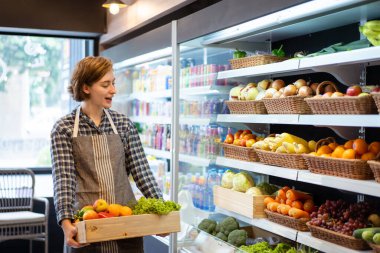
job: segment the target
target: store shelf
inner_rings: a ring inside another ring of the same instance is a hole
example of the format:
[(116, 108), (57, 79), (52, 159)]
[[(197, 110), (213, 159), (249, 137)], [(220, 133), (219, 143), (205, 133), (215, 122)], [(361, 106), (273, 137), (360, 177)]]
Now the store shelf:
[(132, 122), (144, 123), (149, 124), (171, 124), (171, 119), (170, 117), (160, 116), (132, 116), (128, 118), (130, 118)]
[(208, 86), (203, 86), (187, 88), (182, 88), (180, 91), (180, 97), (183, 98), (187, 98), (192, 96), (207, 95), (225, 95), (229, 94), (229, 91), (231, 87), (225, 86), (221, 86), (212, 85)]
[(263, 65), (256, 66), (252, 67), (237, 69), (232, 70), (222, 71), (218, 73), (218, 79), (223, 79), (241, 77), (257, 76), (277, 74), (280, 73), (284, 73), (293, 71), (297, 71), (299, 66), (299, 60), (297, 59), (290, 59), (292, 60), (287, 60), (282, 62)]
[(264, 218), (256, 219), (252, 219), (230, 211), (217, 207), (216, 212), (229, 216), (232, 216), (239, 220), (262, 229), (273, 233), (284, 237), (291, 240), (295, 241), (297, 237), (297, 230), (286, 227), (270, 221), (269, 220)]
[(171, 159), (171, 155), (169, 151), (164, 151), (152, 148), (144, 147), (145, 154), (148, 155), (152, 155), (158, 158), (160, 158)]
[(303, 170), (298, 172), (298, 181), (329, 187), (343, 190), (352, 191), (359, 193), (373, 196), (380, 197), (380, 183), (378, 183), (374, 180), (357, 180), (346, 178), (330, 176), (313, 173), (307, 170)]
[(180, 154), (179, 157), (179, 161), (182, 162), (189, 163), (198, 166), (206, 167), (210, 165), (212, 162), (212, 160), (210, 159), (193, 156), (182, 154)]
[(351, 249), (323, 240), (319, 239), (315, 237), (312, 237), (310, 232), (298, 232), (296, 241), (299, 243), (303, 244), (323, 252), (328, 253), (338, 253), (336, 252), (343, 253), (367, 253), (374, 252), (370, 250), (364, 251), (360, 251)]
[(170, 89), (166, 90), (151, 92), (139, 92), (131, 93), (129, 97), (129, 100), (135, 99), (147, 101), (149, 100), (163, 98), (171, 98), (172, 94), (172, 90)]
[(222, 166), (239, 169), (269, 175), (284, 178), (292, 180), (297, 180), (298, 172), (300, 170), (284, 168), (275, 166), (266, 165), (261, 163), (255, 162), (249, 162), (218, 156), (216, 159), (216, 164)]
[(260, 115), (256, 114), (218, 114), (216, 122), (243, 123), (256, 123), (279, 124), (289, 124), (310, 125), (333, 126), (341, 126), (364, 127), (380, 127), (380, 115), (376, 114), (370, 115), (325, 115), (283, 114), (264, 114)]
[(217, 122), (226, 122), (233, 123), (231, 122), (240, 123), (254, 123), (275, 124), (298, 124), (299, 120), (299, 115), (297, 114), (261, 114), (263, 115), (257, 114), (221, 114), (217, 115)]

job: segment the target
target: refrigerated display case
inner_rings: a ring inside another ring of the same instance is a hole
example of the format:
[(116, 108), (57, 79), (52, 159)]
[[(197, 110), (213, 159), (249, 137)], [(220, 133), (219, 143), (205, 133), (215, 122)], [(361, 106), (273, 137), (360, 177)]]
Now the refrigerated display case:
[[(215, 116), (205, 116), (211, 120), (201, 124), (199, 120), (203, 120), (205, 104), (211, 104), (213, 100), (225, 101), (229, 99), (229, 90), (240, 84), (257, 83), (265, 79), (283, 79), (287, 84), (292, 83), (301, 78), (319, 83), (326, 80), (333, 80), (343, 91), (351, 84), (370, 85), (379, 85), (379, 67), (380, 53), (379, 48), (368, 45), (361, 48), (350, 48), (343, 50), (322, 50), (334, 45), (340, 46), (364, 39), (358, 29), (358, 25), (372, 19), (380, 19), (380, 1), (309, 1), (309, 2), (271, 13), (245, 23), (177, 44), (179, 51), (186, 46), (187, 51), (179, 53), (178, 82), (174, 84), (180, 86), (179, 97), (181, 102), (180, 113), (179, 146), (180, 158), (183, 153), (191, 154), (195, 157), (186, 160), (186, 165), (180, 162), (175, 172), (186, 177), (184, 187), (178, 188), (180, 201), (188, 201), (186, 218), (184, 222), (195, 227), (203, 219), (219, 214), (233, 217), (252, 226), (263, 229), (298, 244), (306, 245), (320, 252), (332, 253), (339, 252), (368, 252), (349, 248), (313, 237), (310, 232), (304, 232), (278, 224), (265, 218), (254, 218), (204, 203), (213, 197), (211, 189), (215, 183), (206, 179), (212, 175), (221, 176), (226, 169), (249, 172), (257, 182), (266, 181), (280, 185), (288, 185), (314, 194), (320, 205), (326, 198), (325, 194), (334, 198), (346, 198), (359, 202), (365, 200), (379, 202), (380, 184), (372, 180), (361, 180), (313, 173), (308, 170), (280, 167), (257, 162), (251, 162), (225, 157), (222, 150), (215, 153), (208, 149), (211, 154), (205, 155), (202, 148), (195, 151), (191, 143), (201, 143), (206, 135), (206, 142), (211, 144), (223, 142), (228, 128), (234, 130), (248, 128), (258, 135), (266, 136), (273, 133), (289, 132), (310, 140), (333, 136), (340, 142), (352, 139), (361, 138), (371, 141), (375, 140), (380, 126), (379, 114), (356, 115), (339, 113), (334, 115), (312, 114), (231, 114), (227, 111), (217, 111)], [(237, 49), (246, 51), (250, 55), (272, 54), (272, 49), (284, 48), (288, 60), (270, 64), (231, 69), (230, 64), (233, 54)], [(180, 123), (186, 119), (193, 117), (192, 127)], [(199, 164), (203, 155), (211, 159), (204, 164)], [(180, 252), (184, 246), (179, 237), (178, 245)], [(301, 57), (300, 50), (303, 55), (320, 52), (308, 57)], [(215, 74), (215, 79), (212, 85), (207, 84)], [(218, 135), (213, 133), (219, 128), (223, 129)]]

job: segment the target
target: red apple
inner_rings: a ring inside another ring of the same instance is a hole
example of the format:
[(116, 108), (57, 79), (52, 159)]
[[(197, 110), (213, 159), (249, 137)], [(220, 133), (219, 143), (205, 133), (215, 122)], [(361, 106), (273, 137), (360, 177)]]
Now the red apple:
[(370, 91), (373, 92), (380, 92), (380, 86), (377, 86), (375, 87)]
[(357, 85), (352, 85), (354, 86), (351, 86), (347, 89), (346, 94), (349, 96), (358, 96), (361, 92), (362, 94), (362, 90), (361, 87)]
[(240, 138), (240, 136), (243, 132), (243, 130), (239, 130), (234, 134), (234, 138), (235, 140)]
[(227, 134), (226, 138), (224, 142), (224, 143), (231, 144), (232, 144), (234, 140), (234, 136), (230, 133), (231, 134)]

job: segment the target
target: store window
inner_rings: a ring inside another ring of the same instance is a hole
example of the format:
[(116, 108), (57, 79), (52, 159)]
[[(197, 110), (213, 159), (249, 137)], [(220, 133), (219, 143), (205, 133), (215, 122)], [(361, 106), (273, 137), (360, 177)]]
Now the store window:
[(75, 105), (67, 91), (71, 72), (76, 62), (88, 54), (93, 54), (93, 40), (34, 36), (8, 35), (0, 35), (0, 164), (0, 168), (26, 167), (34, 169), (51, 168), (51, 163), (49, 147), (50, 143), (50, 132), (55, 121), (60, 117), (68, 113)]

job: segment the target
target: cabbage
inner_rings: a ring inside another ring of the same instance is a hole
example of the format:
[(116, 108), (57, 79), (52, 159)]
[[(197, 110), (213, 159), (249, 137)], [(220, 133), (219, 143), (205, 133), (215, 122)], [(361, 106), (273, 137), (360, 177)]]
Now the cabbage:
[(233, 186), (232, 181), (233, 183), (233, 178), (235, 175), (234, 171), (228, 170), (227, 171), (226, 170), (222, 176), (221, 182), (221, 186), (225, 188), (231, 189)]
[(244, 193), (249, 194), (254, 196), (261, 195), (262, 195), (262, 193), (260, 189), (256, 187), (252, 187), (250, 188)]
[(236, 174), (235, 174), (234, 178), (233, 176), (232, 185), (233, 185), (232, 190), (238, 191), (241, 192), (245, 192), (250, 188), (254, 186), (254, 181), (250, 175), (248, 173), (244, 172), (240, 172)]

